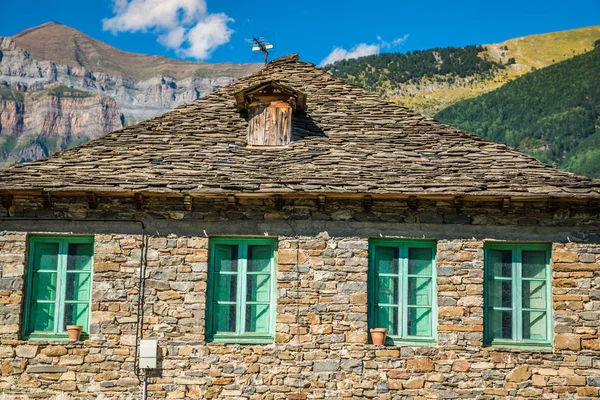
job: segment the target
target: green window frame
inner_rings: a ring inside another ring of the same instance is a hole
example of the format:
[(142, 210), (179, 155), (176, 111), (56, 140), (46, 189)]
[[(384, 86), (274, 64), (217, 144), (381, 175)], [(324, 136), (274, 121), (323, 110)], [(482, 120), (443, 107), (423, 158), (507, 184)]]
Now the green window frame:
[(371, 239), (369, 243), (369, 274), (368, 278), (369, 320), (369, 328), (387, 328), (388, 332), (386, 340), (386, 344), (432, 345), (437, 342), (437, 300), (436, 277), (436, 241), (388, 239)]
[(485, 243), (484, 248), (485, 253), (484, 284), (484, 344), (494, 346), (552, 348), (552, 320), (551, 248), (550, 244)]
[(82, 325), (82, 339), (88, 338), (90, 318), (94, 244), (93, 238), (89, 237), (30, 237), (29, 242), (28, 267), (23, 329), (23, 335), (24, 339), (41, 340), (69, 340), (65, 325)]
[(206, 320), (207, 340), (235, 343), (272, 343), (274, 338), (276, 311), (276, 240), (272, 238), (212, 238), (210, 242), (210, 253), (207, 298), (207, 316)]

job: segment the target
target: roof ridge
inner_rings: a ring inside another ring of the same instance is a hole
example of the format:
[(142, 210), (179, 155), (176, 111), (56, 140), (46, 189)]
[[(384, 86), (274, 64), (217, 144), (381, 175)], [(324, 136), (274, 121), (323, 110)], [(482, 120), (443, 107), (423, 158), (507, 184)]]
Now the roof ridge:
[(297, 62), (301, 59), (297, 53), (293, 53), (288, 55), (277, 58), (269, 62), (268, 65), (278, 64), (289, 63)]

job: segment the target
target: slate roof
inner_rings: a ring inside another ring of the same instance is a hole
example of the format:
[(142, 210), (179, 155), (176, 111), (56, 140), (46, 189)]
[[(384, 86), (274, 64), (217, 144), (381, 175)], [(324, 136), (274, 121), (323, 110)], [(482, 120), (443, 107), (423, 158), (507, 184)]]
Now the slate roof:
[[(287, 56), (272, 62), (262, 70), (206, 97), (178, 107), (163, 115), (112, 133), (102, 138), (41, 160), (0, 171), (0, 191), (61, 191), (130, 192), (175, 194), (298, 193), (357, 193), (415, 195), (456, 194), (490, 196), (581, 197), (600, 197), (600, 181), (588, 179), (555, 169), (506, 146), (486, 141), (476, 136), (447, 126), (371, 94), (293, 56)], [(247, 120), (236, 109), (234, 93), (273, 80), (306, 93), (308, 112), (304, 115), (295, 115), (293, 122), (293, 141), (287, 148), (255, 149), (245, 147)]]

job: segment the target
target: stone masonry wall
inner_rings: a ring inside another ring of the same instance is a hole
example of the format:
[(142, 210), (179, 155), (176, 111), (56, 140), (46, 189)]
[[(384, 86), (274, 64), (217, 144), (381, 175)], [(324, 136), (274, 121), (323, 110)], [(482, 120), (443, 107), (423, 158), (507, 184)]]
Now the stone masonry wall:
[[(300, 200), (275, 211), (270, 200), (252, 200), (233, 208), (225, 201), (195, 202), (193, 211), (187, 211), (174, 200), (152, 199), (141, 209), (117, 199), (104, 199), (97, 210), (89, 210), (80, 199), (56, 199), (50, 211), (33, 199), (17, 198), (10, 215), (25, 216), (95, 218), (145, 218), (148, 222), (148, 275), (145, 300), (144, 337), (159, 339), (161, 354), (158, 373), (149, 379), (149, 399), (290, 399), (521, 398), (597, 398), (600, 385), (600, 244), (597, 214), (585, 208), (560, 207), (552, 209), (527, 203), (506, 211), (496, 205), (466, 205), (458, 212), (447, 203), (422, 204), (414, 211), (404, 202), (375, 202), (371, 211), (364, 211), (361, 202), (330, 202), (320, 212), (313, 201)], [(93, 224), (28, 222), (0, 224), (0, 268), (0, 399), (139, 399), (142, 385), (133, 374), (136, 310), (141, 237), (136, 228), (115, 223)], [(374, 346), (367, 342), (367, 310), (368, 239), (380, 227), (391, 236), (436, 238), (437, 244), (438, 343), (434, 346)], [(554, 349), (531, 351), (483, 346), (483, 248), (485, 240), (511, 238), (538, 237), (540, 241), (552, 242), (554, 329)], [(256, 345), (206, 343), (204, 336), (209, 237), (216, 234), (268, 235), (278, 237), (277, 304), (276, 335), (274, 344)], [(24, 277), (26, 273), (27, 235), (42, 232), (94, 234), (95, 244), (91, 339), (75, 343), (20, 340)], [(476, 224), (491, 228), (477, 235)]]

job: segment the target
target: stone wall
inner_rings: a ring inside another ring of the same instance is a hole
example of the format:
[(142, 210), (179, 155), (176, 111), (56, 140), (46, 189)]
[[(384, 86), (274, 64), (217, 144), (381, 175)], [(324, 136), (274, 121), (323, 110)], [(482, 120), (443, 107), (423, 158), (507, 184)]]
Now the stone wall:
[[(405, 202), (377, 202), (366, 212), (361, 201), (332, 201), (320, 210), (314, 200), (287, 201), (282, 210), (274, 210), (272, 200), (245, 200), (232, 207), (226, 200), (194, 201), (193, 211), (187, 211), (179, 199), (148, 199), (140, 211), (132, 200), (102, 199), (97, 210), (90, 210), (83, 199), (54, 199), (52, 209), (43, 209), (41, 201), (17, 197), (10, 210), (12, 215), (54, 218), (142, 218), (146, 220), (148, 272), (145, 301), (144, 338), (157, 338), (162, 352), (157, 375), (151, 377), (148, 389), (150, 399), (217, 398), (241, 399), (444, 398), (558, 398), (597, 397), (600, 384), (600, 248), (598, 214), (584, 207), (548, 207), (538, 204), (513, 204), (508, 211), (497, 204), (467, 204), (455, 211), (451, 203), (422, 203), (414, 210)], [(140, 399), (141, 384), (133, 373), (136, 312), (141, 235), (137, 224), (54, 221), (0, 221), (0, 399), (50, 398), (59, 400), (88, 398), (107, 399)], [(266, 235), (278, 237), (277, 306), (276, 335), (274, 344), (256, 345), (206, 343), (204, 335), (209, 236), (218, 234)], [(437, 238), (438, 342), (434, 347), (374, 346), (367, 342), (367, 295), (368, 239), (377, 235)], [(483, 346), (483, 246), (486, 239), (512, 240), (552, 242), (554, 322), (554, 348), (550, 350), (524, 350)], [(19, 338), (28, 234), (39, 232), (94, 234), (95, 246), (91, 339), (76, 343), (25, 341)]]

